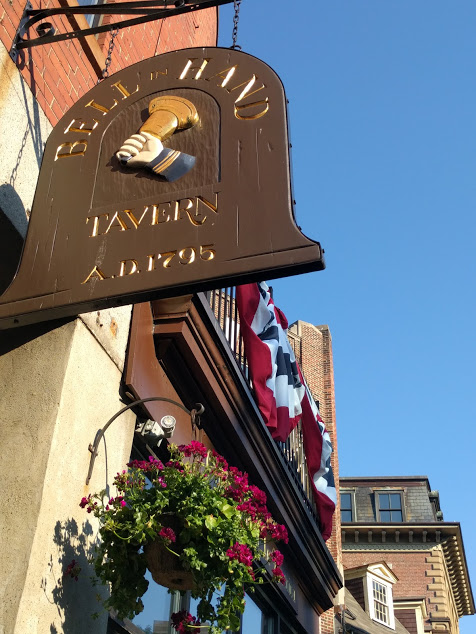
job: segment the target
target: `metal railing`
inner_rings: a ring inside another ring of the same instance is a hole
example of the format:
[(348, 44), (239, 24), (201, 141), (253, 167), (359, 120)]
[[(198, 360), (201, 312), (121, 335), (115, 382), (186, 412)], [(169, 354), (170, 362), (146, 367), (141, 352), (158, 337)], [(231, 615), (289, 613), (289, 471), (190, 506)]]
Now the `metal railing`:
[[(206, 296), (212, 311), (232, 351), (244, 377), (251, 390), (253, 386), (249, 374), (243, 339), (240, 330), (240, 323), (236, 299), (236, 287), (227, 287), (207, 292)], [(303, 435), (300, 422), (291, 433), (285, 442), (276, 442), (287, 465), (291, 476), (302, 492), (306, 505), (317, 519), (317, 513), (312, 491), (312, 485), (308, 473), (307, 464), (304, 452)]]

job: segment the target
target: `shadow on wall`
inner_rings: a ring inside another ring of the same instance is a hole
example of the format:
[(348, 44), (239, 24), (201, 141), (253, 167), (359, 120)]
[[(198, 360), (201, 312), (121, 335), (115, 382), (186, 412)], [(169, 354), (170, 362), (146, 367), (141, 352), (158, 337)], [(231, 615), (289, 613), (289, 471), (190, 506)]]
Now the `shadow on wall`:
[(0, 295), (4, 292), (11, 282), (16, 273), (19, 264), (22, 251), (28, 223), (26, 213), (22, 202), (15, 190), (10, 184), (4, 184), (0, 186)]
[[(57, 549), (56, 555), (50, 555), (49, 572), (42, 580), (42, 588), (49, 603), (54, 604), (61, 620), (61, 627), (57, 619), (50, 625), (49, 634), (59, 634), (63, 632), (70, 634), (82, 634), (95, 631), (100, 624), (94, 621), (97, 613), (102, 613), (105, 620), (107, 616), (97, 597), (104, 598), (106, 591), (102, 585), (95, 585), (91, 577), (93, 570), (89, 562), (94, 552), (95, 545), (93, 528), (89, 521), (84, 522), (80, 529), (75, 519), (71, 519), (63, 522), (58, 521), (55, 526), (53, 541)], [(62, 575), (56, 579), (58, 569), (62, 570)], [(105, 631), (105, 623), (101, 630)]]

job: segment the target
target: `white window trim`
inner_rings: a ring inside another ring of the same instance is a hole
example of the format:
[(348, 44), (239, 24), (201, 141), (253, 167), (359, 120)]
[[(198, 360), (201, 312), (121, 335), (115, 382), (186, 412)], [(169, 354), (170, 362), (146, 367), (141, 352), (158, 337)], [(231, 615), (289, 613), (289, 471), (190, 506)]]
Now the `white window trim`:
[[(385, 581), (380, 577), (368, 572), (366, 576), (367, 584), (367, 593), (369, 613), (371, 619), (391, 629), (395, 630), (395, 620), (393, 602), (392, 584)], [(374, 601), (373, 586), (373, 581), (375, 581), (386, 588), (388, 601), (387, 603), (389, 618), (389, 623), (384, 622), (376, 616)]]

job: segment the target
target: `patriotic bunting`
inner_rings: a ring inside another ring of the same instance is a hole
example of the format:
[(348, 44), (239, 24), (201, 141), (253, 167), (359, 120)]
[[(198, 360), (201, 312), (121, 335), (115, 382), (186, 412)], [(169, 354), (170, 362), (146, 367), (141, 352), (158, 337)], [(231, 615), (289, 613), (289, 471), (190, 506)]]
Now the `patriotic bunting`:
[(332, 450), (330, 439), (316, 405), (297, 363), (287, 336), (288, 323), (286, 317), (274, 304), (266, 284), (262, 282), (258, 284), (248, 284), (237, 287), (236, 299), (240, 318), (240, 328), (243, 338), (256, 400), (261, 413), (274, 439), (284, 442), (297, 424), (301, 422), (307, 466), (313, 486), (314, 497), (319, 514), (321, 533), (325, 540), (329, 539), (332, 528), (332, 518), (336, 503), (336, 491), (330, 461)]

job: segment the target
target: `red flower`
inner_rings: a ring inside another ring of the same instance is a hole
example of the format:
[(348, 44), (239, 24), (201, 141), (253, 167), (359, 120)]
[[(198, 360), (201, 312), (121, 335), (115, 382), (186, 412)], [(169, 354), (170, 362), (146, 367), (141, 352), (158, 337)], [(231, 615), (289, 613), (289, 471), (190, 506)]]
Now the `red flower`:
[(76, 581), (78, 581), (78, 576), (81, 571), (81, 568), (77, 563), (75, 559), (73, 559), (69, 564), (66, 569), (63, 575), (64, 576), (69, 576), (75, 580)]
[(285, 583), (285, 577), (280, 567), (275, 567), (273, 571), (273, 574), (274, 578), (282, 584), (284, 585)]
[(159, 532), (158, 535), (164, 539), (169, 544), (176, 541), (176, 537), (175, 533), (172, 528), (167, 527), (163, 527)]
[(279, 550), (275, 549), (270, 555), (270, 559), (275, 562), (275, 563), (277, 567), (281, 566), (284, 560), (284, 558), (282, 554)]
[(199, 627), (201, 624), (198, 618), (194, 617), (186, 610), (182, 610), (179, 612), (171, 614), (171, 620), (173, 628), (180, 634), (183, 634), (189, 632), (194, 632), (198, 631), (195, 628)]
[(253, 562), (253, 555), (251, 551), (248, 546), (236, 542), (233, 547), (227, 550), (226, 555), (232, 560), (238, 560), (239, 563), (247, 565), (249, 567), (251, 567)]
[(201, 443), (197, 441), (191, 441), (190, 445), (180, 445), (178, 448), (181, 453), (186, 457), (197, 456), (205, 459), (207, 455), (208, 451), (206, 447)]

